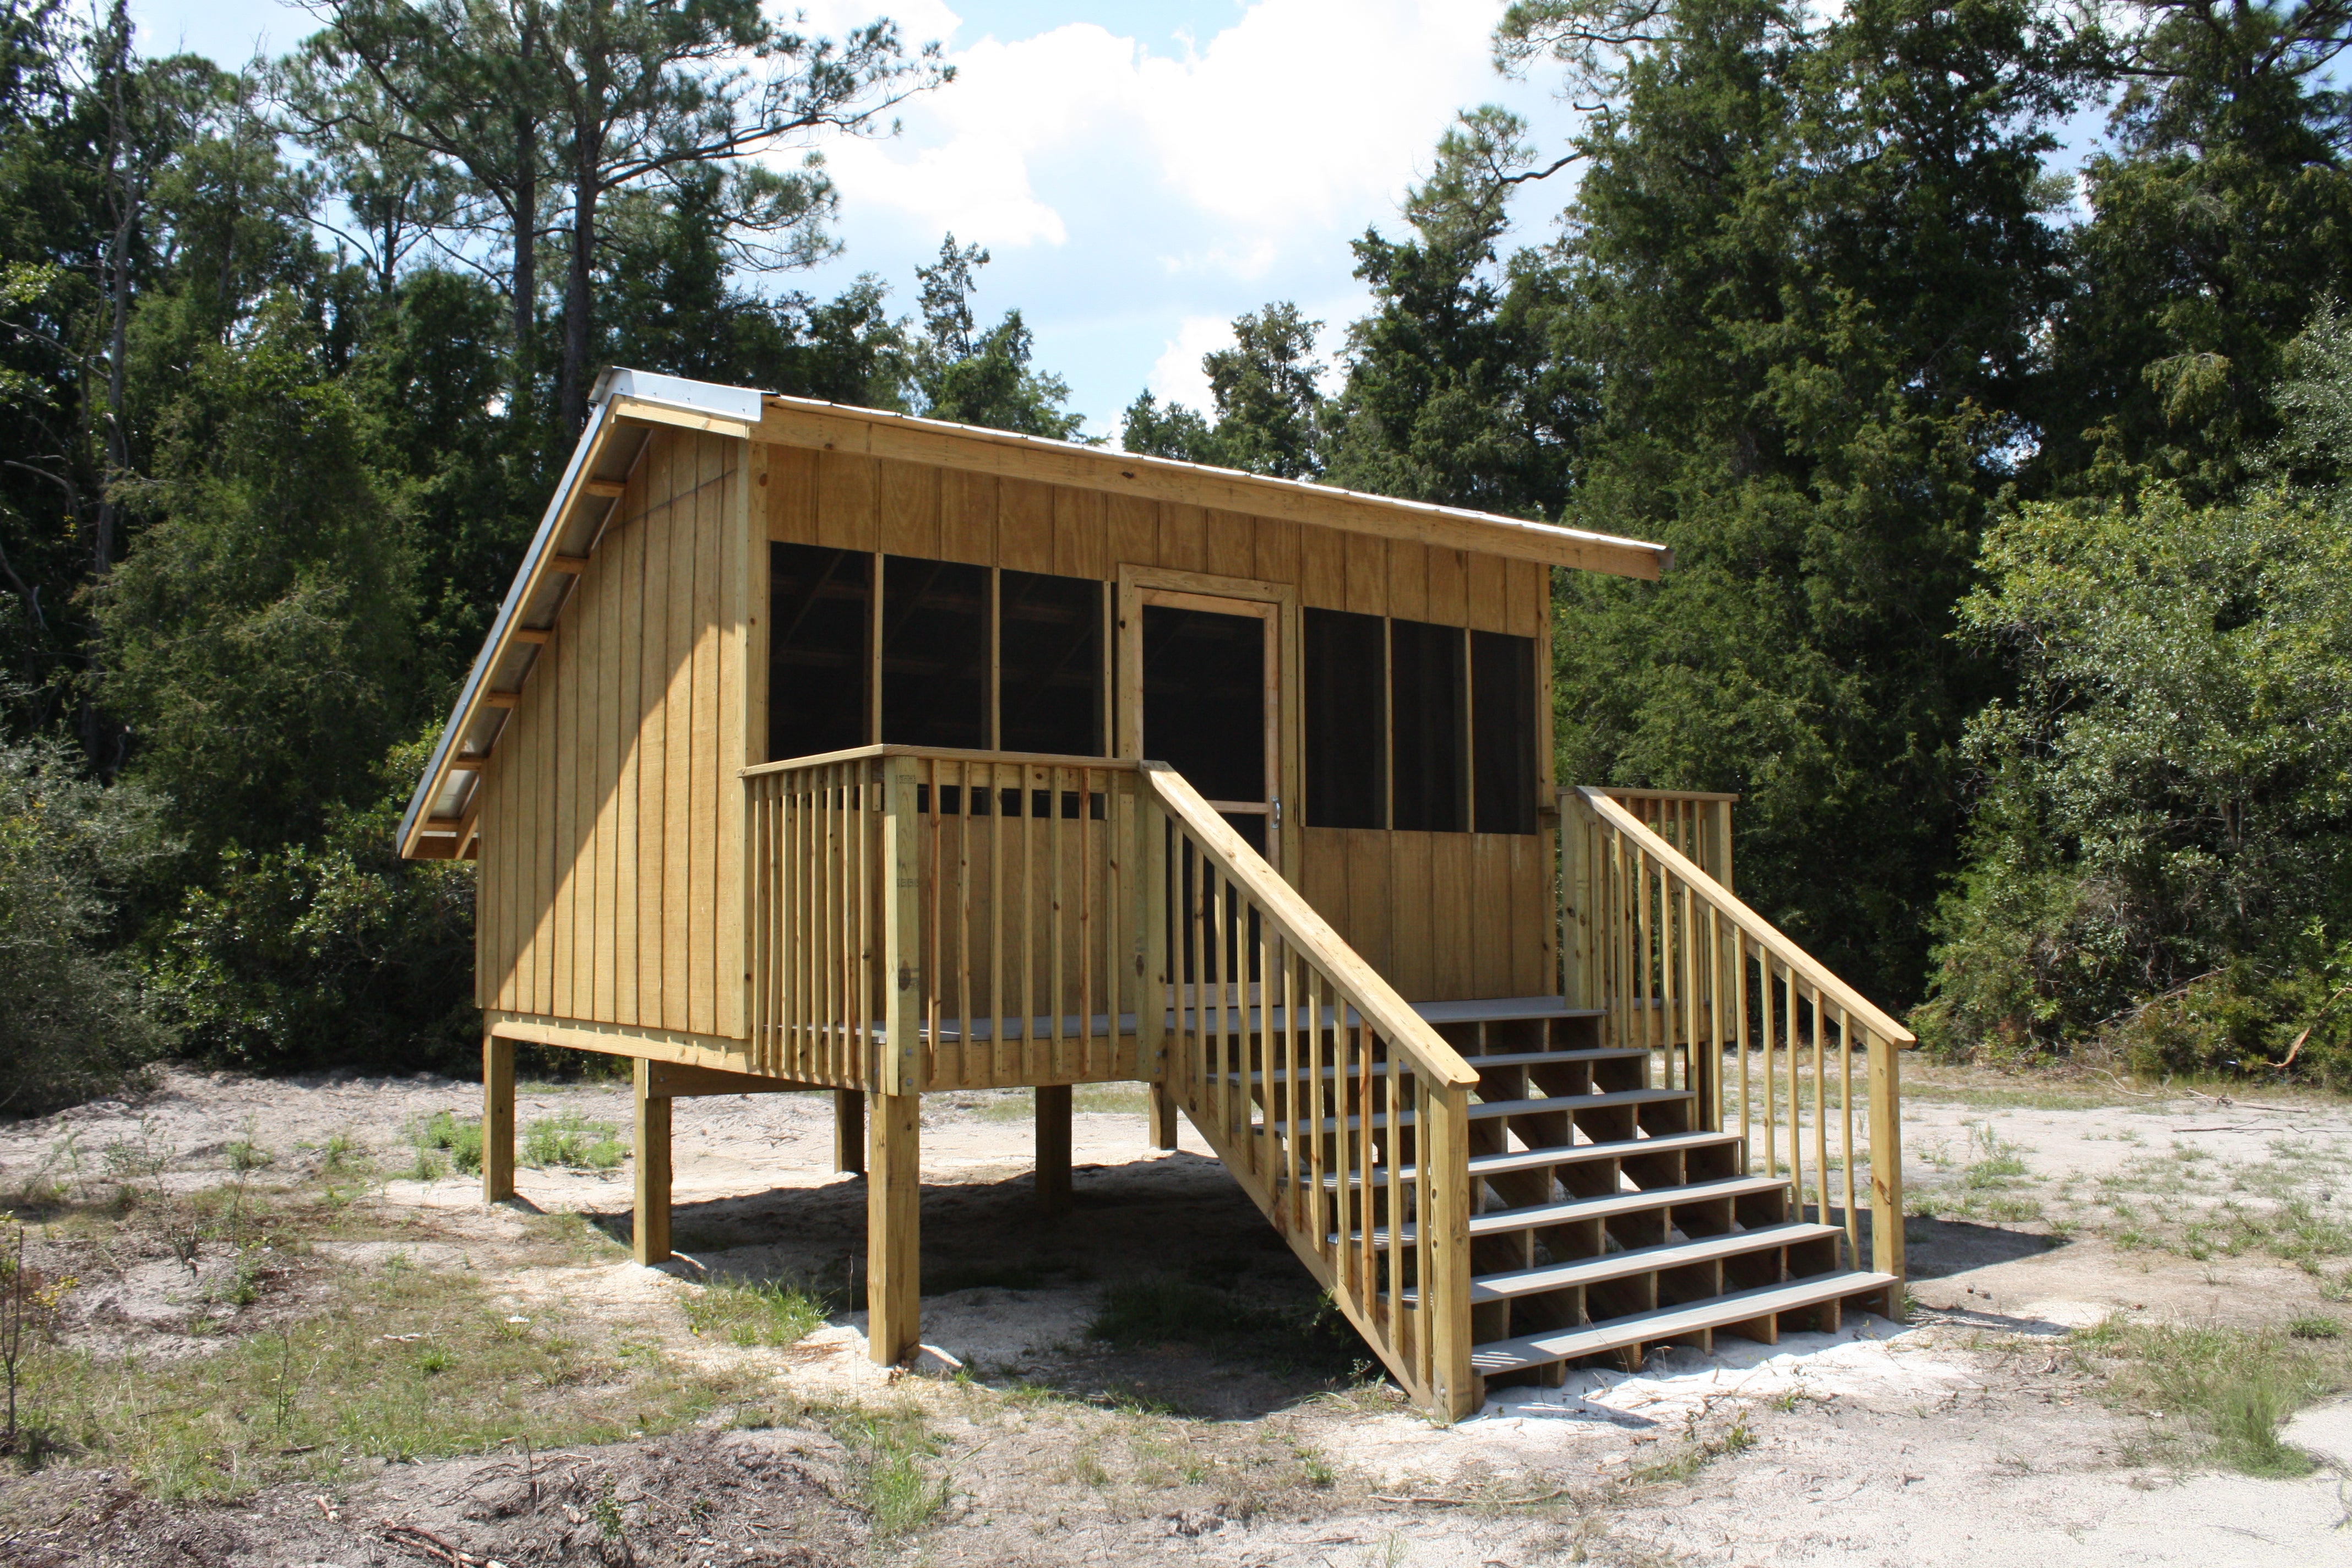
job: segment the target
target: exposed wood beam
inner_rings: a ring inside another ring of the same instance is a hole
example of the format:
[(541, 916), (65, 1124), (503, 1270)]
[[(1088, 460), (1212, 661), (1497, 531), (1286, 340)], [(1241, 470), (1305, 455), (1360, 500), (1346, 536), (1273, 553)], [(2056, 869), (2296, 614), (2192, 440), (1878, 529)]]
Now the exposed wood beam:
[(509, 634), (511, 641), (534, 646), (543, 646), (550, 643), (553, 637), (552, 628), (516, 628)]
[(575, 575), (584, 573), (589, 567), (589, 557), (551, 554), (548, 559), (548, 567), (554, 572)]
[(518, 691), (503, 691), (494, 690), (482, 694), (481, 700), (487, 707), (497, 709), (514, 709), (518, 704), (521, 694)]
[(626, 481), (618, 479), (590, 479), (585, 483), (584, 488), (587, 493), (593, 496), (617, 500), (625, 492)]

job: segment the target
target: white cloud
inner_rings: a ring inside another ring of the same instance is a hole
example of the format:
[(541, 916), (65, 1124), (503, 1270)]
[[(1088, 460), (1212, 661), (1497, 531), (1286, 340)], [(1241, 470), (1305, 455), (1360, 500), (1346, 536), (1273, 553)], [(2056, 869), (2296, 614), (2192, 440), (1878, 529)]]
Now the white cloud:
[(1235, 339), (1228, 318), (1208, 315), (1186, 316), (1154, 363), (1145, 384), (1162, 403), (1181, 403), (1205, 414), (1210, 410), (1213, 396), (1202, 362), (1206, 353), (1232, 345)]
[[(1004, 249), (1069, 243), (1076, 207), (1114, 210), (1154, 230), (1160, 262), (1169, 272), (1260, 279), (1299, 240), (1386, 216), (1452, 111), (1492, 86), (1485, 68), (1488, 8), (1454, 0), (1260, 0), (1202, 47), (1165, 55), (1092, 23), (1073, 23), (1009, 42), (987, 35), (950, 52), (960, 75), (950, 87), (907, 105), (901, 139), (829, 146), (828, 161), (847, 204), (878, 205), (961, 238)], [(951, 35), (961, 18), (937, 5), (903, 17), (908, 38)], [(824, 19), (837, 26), (855, 20), (863, 7), (844, 5)]]

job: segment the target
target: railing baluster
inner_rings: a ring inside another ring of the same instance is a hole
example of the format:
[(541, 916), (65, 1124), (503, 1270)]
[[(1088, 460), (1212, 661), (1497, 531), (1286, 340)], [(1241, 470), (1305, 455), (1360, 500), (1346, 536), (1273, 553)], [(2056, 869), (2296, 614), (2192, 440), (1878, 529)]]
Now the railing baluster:
[(1854, 1164), (1855, 1158), (1853, 1098), (1852, 1047), (1853, 1023), (1850, 1012), (1842, 1005), (1839, 1010), (1839, 1062), (1843, 1126), (1843, 1196), (1849, 1267), (1859, 1267), (1859, 1235), (1855, 1199)]

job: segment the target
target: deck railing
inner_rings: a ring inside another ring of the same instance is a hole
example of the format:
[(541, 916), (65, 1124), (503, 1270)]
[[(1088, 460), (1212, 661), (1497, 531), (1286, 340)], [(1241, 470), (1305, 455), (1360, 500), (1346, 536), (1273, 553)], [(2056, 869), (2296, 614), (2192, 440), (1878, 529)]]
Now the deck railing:
[(1139, 1077), (1136, 1018), (1143, 963), (1136, 766), (1132, 762), (886, 745), (794, 760), (748, 770), (748, 1015), (754, 1070), (809, 1082), (900, 1093), (951, 1088), (1065, 1083)]
[(1739, 798), (1737, 795), (1711, 792), (1643, 789), (1622, 786), (1593, 786), (1705, 870), (1727, 890), (1735, 887), (1732, 868), (1732, 808)]
[(1152, 992), (1173, 997), (1166, 1015), (1147, 1014), (1147, 1026), (1165, 1027), (1165, 1081), (1178, 1103), (1414, 1398), (1454, 1417), (1467, 1414), (1475, 1390), (1470, 1364), (1467, 1106), (1477, 1076), (1177, 772), (1146, 762), (1140, 774), (1155, 824), (1150, 822)]
[[(1821, 1222), (1843, 1225), (1851, 1264), (1860, 1266), (1862, 1242), (1855, 1170), (1867, 1165), (1872, 1268), (1904, 1275), (1898, 1049), (1916, 1044), (1913, 1035), (1817, 962), (1608, 791), (1586, 787), (1561, 792), (1563, 994), (1571, 1005), (1603, 1008), (1607, 1043), (1648, 1048), (1658, 1057), (1664, 1086), (1696, 1089), (1703, 1114), (1742, 1134), (1754, 1169), (1790, 1178), (1801, 1204), (1811, 1201)], [(1858, 1123), (1853, 1079), (1857, 1055), (1866, 1076), (1867, 1104)]]

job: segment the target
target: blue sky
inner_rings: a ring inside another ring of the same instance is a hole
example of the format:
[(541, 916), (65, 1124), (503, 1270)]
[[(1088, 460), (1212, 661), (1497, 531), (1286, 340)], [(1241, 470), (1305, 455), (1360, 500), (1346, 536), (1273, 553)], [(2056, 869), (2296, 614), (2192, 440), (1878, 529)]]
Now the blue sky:
[[(1038, 364), (1066, 376), (1093, 435), (1115, 434), (1118, 414), (1141, 388), (1202, 404), (1201, 354), (1228, 340), (1231, 318), (1273, 300), (1291, 300), (1328, 324), (1327, 345), (1365, 308), (1347, 242), (1371, 224), (1395, 233), (1399, 201), (1456, 109), (1491, 100), (1507, 101), (1557, 138), (1568, 113), (1541, 85), (1502, 81), (1488, 66), (1486, 38), (1502, 0), (1130, 0), (1118, 5), (1049, 0), (802, 0), (813, 28), (833, 32), (887, 13), (912, 41), (939, 38), (960, 68), (958, 83), (906, 107), (899, 138), (824, 149), (843, 197), (840, 259), (776, 283), (827, 295), (866, 270), (889, 282), (898, 310), (913, 309), (913, 268), (934, 258), (946, 231), (992, 252), (978, 305), (990, 318), (1017, 305), (1036, 335)], [(309, 13), (278, 0), (131, 0), (149, 52), (185, 47), (227, 63), (288, 49), (316, 26)], [(1538, 192), (1523, 202), (1536, 239), (1566, 193)]]

